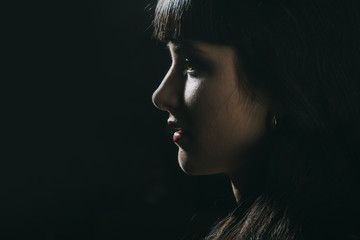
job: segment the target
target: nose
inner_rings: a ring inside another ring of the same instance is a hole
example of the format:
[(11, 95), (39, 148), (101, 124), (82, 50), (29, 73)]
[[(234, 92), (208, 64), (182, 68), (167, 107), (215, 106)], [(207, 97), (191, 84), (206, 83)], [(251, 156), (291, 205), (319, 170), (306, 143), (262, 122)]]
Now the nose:
[(170, 112), (179, 107), (179, 101), (181, 93), (181, 82), (179, 78), (176, 73), (174, 66), (172, 66), (169, 70), (159, 86), (155, 91), (152, 96), (152, 101), (153, 103), (158, 109)]

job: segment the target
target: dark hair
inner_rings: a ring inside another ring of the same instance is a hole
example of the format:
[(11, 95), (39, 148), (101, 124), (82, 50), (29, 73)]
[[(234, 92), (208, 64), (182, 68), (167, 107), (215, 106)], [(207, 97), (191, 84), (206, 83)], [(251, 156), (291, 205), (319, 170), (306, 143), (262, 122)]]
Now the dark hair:
[(360, 114), (360, 22), (358, 1), (302, 0), (291, 1), (283, 0), (205, 0), (160, 0), (156, 6), (154, 22), (154, 37), (163, 42), (188, 40), (198, 40), (235, 47), (245, 68), (250, 88), (265, 89), (271, 96), (273, 103), (278, 106), (278, 126), (274, 131), (269, 132), (259, 175), (253, 181), (257, 181), (259, 187), (248, 195), (228, 217), (217, 224), (206, 239), (360, 239), (359, 228), (359, 208)]

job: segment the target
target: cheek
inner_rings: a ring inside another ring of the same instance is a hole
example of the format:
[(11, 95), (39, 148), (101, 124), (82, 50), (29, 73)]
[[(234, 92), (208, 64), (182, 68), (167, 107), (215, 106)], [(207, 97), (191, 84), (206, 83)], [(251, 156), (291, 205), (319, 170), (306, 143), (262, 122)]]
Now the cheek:
[(202, 89), (203, 90), (204, 89), (203, 84), (204, 86), (203, 82), (196, 79), (193, 79), (189, 78), (186, 83), (185, 85), (184, 94), (184, 101), (187, 108), (191, 108), (196, 107), (196, 103), (197, 105), (200, 99), (201, 100), (203, 93)]
[(240, 93), (240, 95), (232, 102), (230, 107), (231, 111), (228, 111), (228, 122), (229, 124), (227, 129), (228, 133), (232, 131), (232, 136), (234, 140), (238, 142), (243, 147), (250, 146), (254, 144), (261, 139), (265, 131), (266, 126), (267, 110), (267, 104), (261, 104), (255, 100), (248, 97), (244, 94)]
[(201, 123), (199, 135), (202, 139), (201, 148), (210, 155), (214, 157), (214, 161), (218, 161), (223, 162), (225, 158), (227, 163), (228, 162), (238, 161), (241, 156), (251, 150), (263, 137), (265, 133), (266, 119), (267, 114), (266, 107), (260, 104), (247, 99), (242, 99), (237, 91), (230, 94), (225, 98), (221, 98), (221, 96), (214, 96), (208, 100), (209, 106), (204, 108), (209, 110), (202, 112), (202, 118), (203, 122)]

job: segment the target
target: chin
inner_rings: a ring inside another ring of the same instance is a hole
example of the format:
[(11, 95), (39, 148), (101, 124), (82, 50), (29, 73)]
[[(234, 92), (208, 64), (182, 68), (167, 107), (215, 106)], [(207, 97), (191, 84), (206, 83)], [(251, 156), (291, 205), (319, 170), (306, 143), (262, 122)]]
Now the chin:
[(206, 174), (202, 171), (200, 170), (196, 167), (191, 164), (187, 163), (189, 162), (184, 162), (179, 159), (179, 165), (183, 172), (187, 174), (188, 175), (193, 176), (195, 176), (208, 175)]
[(181, 149), (179, 149), (178, 158), (178, 162), (183, 172), (189, 175), (194, 176), (209, 175), (221, 173), (219, 171), (215, 171), (215, 170), (211, 168), (211, 164), (209, 164), (210, 160), (210, 159), (197, 156), (195, 157)]

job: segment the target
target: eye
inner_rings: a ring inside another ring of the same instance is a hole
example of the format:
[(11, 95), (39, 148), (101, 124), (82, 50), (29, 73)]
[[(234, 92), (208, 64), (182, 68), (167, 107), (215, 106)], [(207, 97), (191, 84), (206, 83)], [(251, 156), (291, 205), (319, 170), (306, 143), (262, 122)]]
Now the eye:
[(193, 61), (191, 61), (191, 60), (187, 58), (186, 60), (185, 58), (185, 67), (184, 65), (186, 73), (190, 74), (194, 74), (196, 71), (196, 65), (195, 67)]

